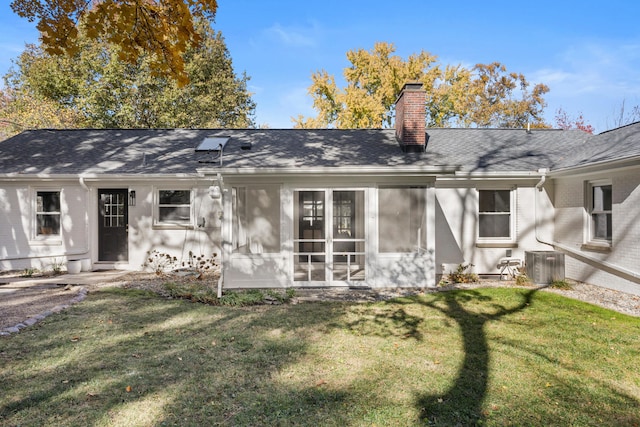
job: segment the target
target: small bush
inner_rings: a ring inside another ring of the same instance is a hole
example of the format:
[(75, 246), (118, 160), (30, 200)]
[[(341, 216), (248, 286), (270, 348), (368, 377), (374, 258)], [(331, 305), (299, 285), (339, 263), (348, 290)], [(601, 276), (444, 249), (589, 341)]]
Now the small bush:
[(235, 306), (247, 306), (271, 303), (285, 303), (290, 301), (296, 292), (292, 289), (287, 289), (284, 293), (274, 290), (269, 290), (263, 291), (255, 289), (248, 290), (226, 291), (221, 298), (217, 298), (217, 290), (200, 282), (178, 283), (169, 282), (164, 284), (164, 287), (170, 297), (185, 299), (196, 302), (212, 305)]
[(177, 258), (166, 253), (162, 253), (155, 249), (147, 252), (147, 257), (142, 267), (146, 269), (151, 269), (155, 274), (160, 275), (164, 274), (166, 272), (174, 269), (178, 262)]
[(567, 290), (571, 290), (572, 288), (571, 284), (566, 281), (567, 280), (561, 279), (556, 279), (558, 280), (553, 280), (550, 285), (550, 287), (557, 289)]
[(58, 275), (62, 274), (62, 269), (64, 265), (64, 261), (57, 259), (59, 258), (54, 258), (50, 265), (51, 267), (52, 272), (54, 275)]
[(454, 272), (449, 273), (448, 280), (453, 283), (474, 283), (479, 281), (478, 275), (469, 271), (474, 265), (470, 264), (465, 265), (463, 264), (459, 264)]
[(218, 265), (216, 261), (217, 255), (215, 252), (209, 258), (204, 255), (196, 255), (191, 251), (189, 251), (188, 257), (187, 261), (183, 261), (180, 265), (184, 268), (187, 268), (196, 271), (201, 278), (205, 273), (213, 271)]
[(32, 277), (33, 275), (38, 273), (40, 271), (36, 268), (25, 268), (21, 274), (21, 277)]
[(524, 268), (519, 268), (517, 273), (515, 277), (515, 284), (518, 286), (528, 286), (532, 285), (532, 283), (530, 279), (526, 274), (524, 270)]
[(154, 249), (147, 252), (147, 257), (142, 267), (146, 269), (150, 269), (158, 275), (162, 275), (168, 272), (173, 271), (179, 268), (190, 270), (196, 273), (198, 279), (203, 278), (205, 274), (214, 272), (218, 266), (216, 260), (218, 255), (215, 253), (208, 257), (202, 254), (197, 255), (190, 250), (186, 261), (179, 261), (177, 257)]

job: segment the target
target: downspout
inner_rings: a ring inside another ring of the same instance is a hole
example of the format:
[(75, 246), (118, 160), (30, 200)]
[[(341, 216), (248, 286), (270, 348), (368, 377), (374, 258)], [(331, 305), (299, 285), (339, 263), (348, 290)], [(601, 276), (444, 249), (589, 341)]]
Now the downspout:
[[(217, 297), (221, 299), (224, 280), (225, 261), (227, 257), (225, 255), (226, 249), (226, 238), (228, 231), (226, 225), (226, 220), (227, 216), (225, 210), (225, 194), (228, 192), (224, 188), (223, 176), (219, 172), (217, 175), (217, 183), (219, 194), (214, 195), (219, 198), (220, 203), (219, 220), (221, 221), (220, 230), (221, 253), (220, 254), (220, 276), (217, 285)], [(222, 145), (219, 149), (222, 157)]]
[(546, 241), (538, 234), (539, 224), (539, 198), (538, 193), (542, 192), (542, 188), (546, 181), (547, 168), (537, 170), (541, 174), (540, 181), (536, 184), (535, 203), (535, 237), (538, 242), (551, 246), (583, 262), (594, 265), (597, 268), (614, 275), (636, 282), (640, 280), (640, 273), (632, 271), (614, 264), (596, 258), (555, 241)]
[(539, 230), (540, 226), (539, 221), (540, 214), (539, 213), (539, 198), (538, 193), (540, 193), (544, 190), (542, 188), (546, 181), (546, 177), (547, 169), (543, 168), (537, 171), (541, 174), (540, 181), (535, 185), (536, 191), (534, 196), (534, 200), (535, 230), (535, 237), (538, 242), (541, 243), (552, 246), (554, 246), (554, 242), (548, 242), (542, 239), (539, 234)]

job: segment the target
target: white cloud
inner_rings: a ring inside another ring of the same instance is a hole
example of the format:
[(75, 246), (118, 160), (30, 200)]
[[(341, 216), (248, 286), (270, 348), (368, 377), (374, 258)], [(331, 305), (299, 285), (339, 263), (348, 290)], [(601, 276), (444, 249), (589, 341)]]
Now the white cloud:
[(307, 88), (306, 83), (293, 83), (289, 85), (277, 85), (266, 90), (258, 96), (253, 97), (257, 104), (256, 121), (259, 126), (265, 124), (272, 128), (293, 128), (293, 123), (291, 119), (301, 115), (308, 117), (316, 114), (312, 107), (312, 99), (307, 93)]
[(317, 38), (319, 34), (319, 29), (317, 25), (313, 24), (308, 27), (295, 26), (289, 27), (285, 27), (278, 23), (277, 23), (265, 30), (265, 33), (269, 38), (274, 39), (287, 46), (292, 47), (312, 47), (317, 45)]
[(624, 42), (605, 40), (590, 40), (580, 43), (576, 43), (568, 47), (549, 59), (545, 67), (530, 74), (531, 81), (546, 83), (552, 89), (545, 97), (548, 103), (546, 114), (549, 120), (559, 107), (572, 115), (583, 113), (588, 122), (595, 126), (598, 133), (611, 127), (613, 114), (625, 100), (628, 105), (637, 105), (640, 97), (640, 40), (631, 40)]

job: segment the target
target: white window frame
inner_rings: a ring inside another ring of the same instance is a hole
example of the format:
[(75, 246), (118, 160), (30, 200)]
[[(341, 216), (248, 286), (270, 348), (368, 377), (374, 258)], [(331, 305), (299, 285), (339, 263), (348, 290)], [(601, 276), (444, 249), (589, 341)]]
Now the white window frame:
[[(32, 223), (32, 236), (33, 240), (42, 241), (51, 241), (58, 242), (62, 240), (62, 188), (34, 188), (32, 191), (32, 210), (33, 214)], [(59, 210), (56, 212), (49, 212), (45, 211), (41, 212), (38, 209), (38, 193), (58, 193), (59, 203)], [(38, 216), (42, 214), (47, 215), (57, 215), (59, 225), (57, 233), (44, 234), (40, 234), (38, 228)]]
[[(594, 213), (597, 214), (607, 214), (611, 215), (611, 226), (613, 230), (613, 189), (612, 180), (608, 179), (604, 179), (602, 180), (595, 180), (586, 182), (585, 210), (587, 214), (586, 216), (585, 231), (585, 242), (587, 245), (591, 245), (599, 247), (611, 247), (612, 243), (612, 235), (608, 238), (595, 237), (595, 230), (593, 218)], [(611, 209), (607, 210), (594, 210), (594, 205), (593, 190), (597, 187), (605, 187), (607, 186), (611, 187), (612, 194), (611, 195)]]
[[(185, 188), (166, 186), (154, 188), (153, 192), (154, 228), (181, 229), (187, 228), (191, 229), (194, 228), (194, 213), (195, 189), (191, 188)], [(189, 219), (186, 221), (169, 221), (160, 219), (160, 207), (183, 207), (187, 206), (186, 204), (164, 205), (160, 204), (160, 193), (163, 191), (188, 191), (190, 195), (189, 200)]]
[[(517, 241), (516, 231), (517, 217), (517, 187), (497, 186), (495, 187), (477, 188), (477, 197), (476, 204), (477, 208), (476, 235), (478, 246), (490, 246), (501, 247), (508, 246), (510, 247), (516, 245)], [(480, 216), (483, 214), (490, 214), (490, 212), (480, 212), (480, 191), (509, 191), (509, 236), (501, 237), (480, 237)]]

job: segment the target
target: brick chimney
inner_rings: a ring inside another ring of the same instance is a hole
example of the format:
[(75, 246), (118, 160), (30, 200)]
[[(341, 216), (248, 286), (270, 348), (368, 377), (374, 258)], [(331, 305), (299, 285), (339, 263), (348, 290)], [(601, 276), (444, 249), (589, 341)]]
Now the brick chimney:
[(395, 122), (396, 136), (404, 152), (421, 152), (425, 151), (426, 145), (426, 136), (425, 129), (426, 111), (425, 106), (426, 98), (422, 83), (418, 82), (412, 82), (404, 85), (396, 101), (395, 112)]

